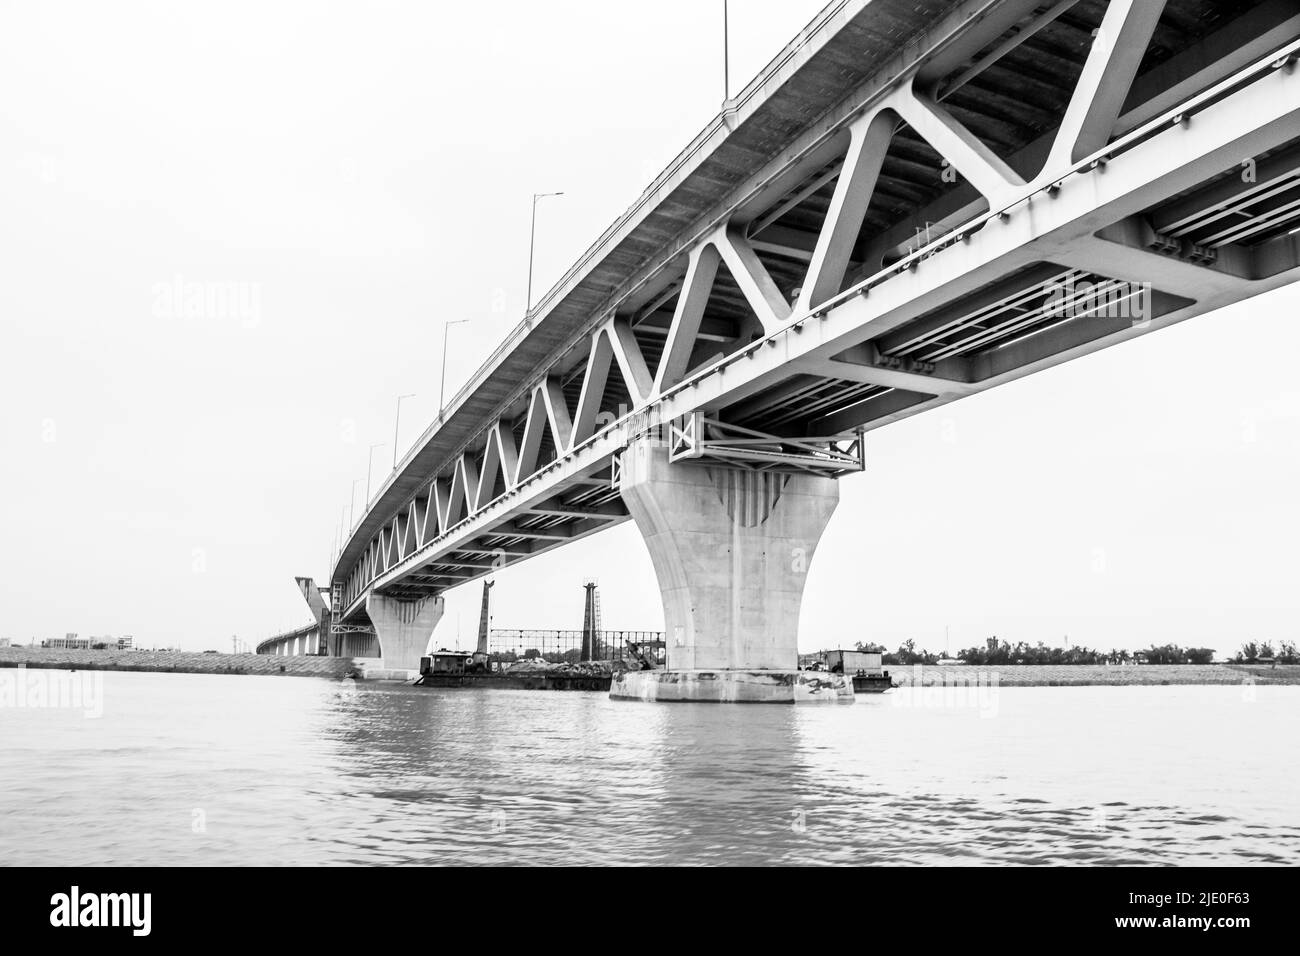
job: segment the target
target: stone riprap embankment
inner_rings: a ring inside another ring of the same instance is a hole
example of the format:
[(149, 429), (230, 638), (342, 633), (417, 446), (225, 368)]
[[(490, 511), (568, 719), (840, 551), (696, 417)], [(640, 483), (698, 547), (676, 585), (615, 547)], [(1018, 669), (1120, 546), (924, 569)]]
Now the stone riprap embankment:
[(70, 650), (53, 648), (3, 647), (0, 651), (0, 668), (20, 667), (62, 669), (284, 676), (302, 676), (342, 678), (353, 669), (351, 658), (301, 656), (294, 657), (248, 654), (211, 654), (188, 652), (93, 650)]

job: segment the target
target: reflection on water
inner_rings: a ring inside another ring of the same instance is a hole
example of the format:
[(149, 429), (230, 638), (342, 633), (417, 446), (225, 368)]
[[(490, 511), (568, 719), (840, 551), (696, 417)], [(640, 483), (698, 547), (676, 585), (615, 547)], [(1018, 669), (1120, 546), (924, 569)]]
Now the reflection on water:
[(1097, 687), (1001, 689), (994, 708), (923, 699), (906, 690), (826, 707), (659, 705), (609, 701), (603, 694), (420, 689), (257, 677), (105, 673), (102, 718), (69, 709), (0, 706), (0, 859), (9, 864), (722, 863), (1078, 863), (1133, 864), (1300, 863), (1296, 727), (1300, 687)]

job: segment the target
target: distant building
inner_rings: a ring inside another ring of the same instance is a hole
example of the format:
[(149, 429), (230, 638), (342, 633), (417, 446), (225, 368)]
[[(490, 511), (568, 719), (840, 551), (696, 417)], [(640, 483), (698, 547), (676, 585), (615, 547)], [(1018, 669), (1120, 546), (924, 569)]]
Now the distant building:
[(124, 635), (117, 640), (117, 650), (133, 650), (133, 635)]
[(74, 633), (69, 633), (63, 638), (53, 638), (42, 641), (42, 647), (57, 649), (80, 649), (85, 650), (90, 649), (92, 642), (92, 638), (80, 638)]
[(8, 638), (0, 638), (0, 647), (7, 647), (11, 646), (11, 640)]

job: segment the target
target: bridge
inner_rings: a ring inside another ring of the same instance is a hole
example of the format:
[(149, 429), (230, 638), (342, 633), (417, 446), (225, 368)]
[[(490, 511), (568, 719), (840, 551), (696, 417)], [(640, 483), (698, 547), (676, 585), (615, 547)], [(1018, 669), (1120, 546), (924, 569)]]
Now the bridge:
[[(351, 634), (374, 635), (388, 667), (414, 667), (440, 617), (445, 590), (632, 519), (645, 537), (664, 598), (667, 667), (628, 675), (611, 693), (644, 699), (835, 699), (846, 690), (796, 671), (798, 614), (806, 570), (838, 499), (838, 479), (863, 469), (865, 432), (1295, 281), (1300, 272), (1300, 10), (1291, 0), (840, 0), (829, 5), (691, 142), (511, 332), (407, 454), (348, 534), (331, 569), (328, 627), (331, 653)], [(1249, 335), (1225, 345), (1223, 361), (1248, 361)]]
[(256, 645), (255, 653), (261, 655), (284, 656), (314, 656), (322, 654), (321, 627), (315, 622), (291, 630), (274, 635), (261, 641)]

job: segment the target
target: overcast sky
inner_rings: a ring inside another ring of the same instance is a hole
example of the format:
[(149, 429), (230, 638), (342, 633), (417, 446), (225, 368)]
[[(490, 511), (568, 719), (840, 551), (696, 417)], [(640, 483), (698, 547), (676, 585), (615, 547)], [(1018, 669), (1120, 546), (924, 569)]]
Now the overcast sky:
[[(375, 488), (392, 466), (395, 397), (404, 392), (400, 452), (437, 413), (443, 319), (471, 319), (451, 330), (447, 395), (461, 385), (523, 312), (531, 193), (565, 190), (539, 207), (535, 295), (540, 295), (716, 112), (722, 95), (721, 4), (664, 0), (652, 6), (554, 1), (543, 4), (299, 3), (9, 3), (0, 8), (0, 323), (0, 603), (0, 637), (134, 633), (138, 643), (229, 650), (232, 634), (251, 642), (308, 620), (293, 575), (321, 579), (355, 479), (360, 508), (372, 442)], [(800, 633), (801, 648), (910, 638), (937, 651), (999, 637), (1134, 648), (1168, 641), (1232, 651), (1244, 640), (1296, 637), (1300, 465), (1299, 294), (1288, 288), (871, 433), (867, 474), (843, 480), (841, 504), (809, 574)], [(652, 567), (631, 523), (502, 573), (494, 592), (497, 627), (579, 628), (584, 578), (599, 578), (606, 627), (661, 628), (663, 619)], [(733, 89), (749, 79), (819, 10), (820, 1), (745, 0), (731, 4)], [(473, 641), (480, 584), (450, 591), (441, 636)], [(234, 291), (224, 308), (189, 311), (169, 290), (194, 282)]]

